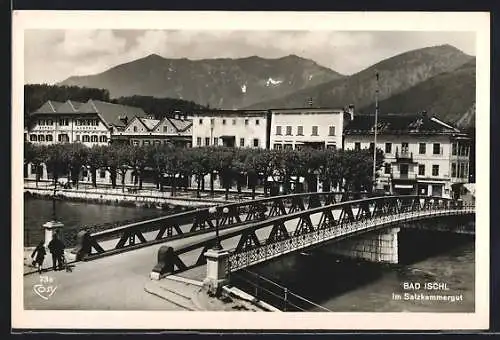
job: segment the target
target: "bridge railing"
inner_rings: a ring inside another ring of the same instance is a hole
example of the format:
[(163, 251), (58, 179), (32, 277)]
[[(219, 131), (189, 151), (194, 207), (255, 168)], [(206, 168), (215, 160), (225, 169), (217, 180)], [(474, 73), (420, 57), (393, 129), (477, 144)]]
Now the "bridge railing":
[[(464, 205), (461, 201), (438, 197), (406, 196), (389, 196), (363, 199), (332, 204), (291, 213), (284, 215), (269, 217), (262, 221), (256, 221), (248, 224), (245, 228), (226, 232), (219, 236), (220, 241), (239, 237), (236, 248), (231, 249), (230, 264), (232, 272), (250, 265), (261, 259), (279, 256), (284, 253), (289, 252), (336, 237), (343, 233), (353, 233), (356, 229), (377, 228), (389, 223), (400, 222), (408, 219), (423, 218), (431, 216), (465, 214), (475, 213), (475, 206)], [(216, 238), (212, 237), (174, 250), (168, 264), (157, 264), (155, 271), (164, 268), (175, 268), (172, 272), (180, 271), (206, 263), (204, 257), (204, 252), (214, 245)], [(182, 255), (196, 250), (200, 252), (195, 263), (186, 264), (180, 259)], [(255, 232), (265, 228), (270, 229), (266, 237), (259, 239)], [(321, 215), (318, 224), (314, 226), (311, 220), (311, 215)], [(298, 221), (295, 227), (291, 230), (284, 224), (294, 220)]]
[[(87, 260), (95, 258), (181, 238), (199, 235), (213, 231), (218, 222), (220, 231), (222, 230), (295, 212), (331, 204), (345, 200), (373, 196), (369, 193), (333, 192), (315, 192), (313, 193), (302, 193), (257, 199), (217, 206), (217, 214), (210, 214), (208, 207), (126, 224), (121, 226), (92, 233), (88, 230), (81, 230), (76, 236), (76, 245), (77, 260)], [(224, 209), (228, 213), (221, 213)]]
[(231, 282), (238, 285), (239, 288), (245, 290), (254, 297), (259, 300), (265, 301), (274, 307), (282, 311), (290, 311), (307, 312), (313, 311), (332, 312), (329, 309), (299, 295), (293, 292), (288, 288), (273, 281), (259, 274), (244, 269), (240, 272), (231, 274)]

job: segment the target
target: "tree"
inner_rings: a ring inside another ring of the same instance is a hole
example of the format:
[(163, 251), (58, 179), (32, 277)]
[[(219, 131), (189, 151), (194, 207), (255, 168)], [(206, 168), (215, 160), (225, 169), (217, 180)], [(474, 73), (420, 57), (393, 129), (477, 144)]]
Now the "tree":
[(60, 177), (67, 174), (69, 170), (69, 166), (70, 162), (69, 159), (70, 157), (68, 148), (63, 144), (54, 144), (46, 146), (48, 147), (45, 150), (45, 157), (44, 162), (46, 165), (48, 172), (52, 173), (53, 178), (54, 188), (56, 188), (58, 181)]
[(78, 143), (73, 143), (69, 145), (69, 167), (71, 179), (72, 184), (78, 188), (79, 181), (81, 169), (87, 161), (89, 157), (89, 152), (88, 148)]
[(26, 165), (31, 164), (34, 166), (36, 172), (35, 177), (36, 187), (38, 187), (38, 183), (40, 179), (41, 175), (42, 165), (44, 160), (44, 156), (46, 147), (44, 146), (35, 145), (26, 141), (24, 144), (24, 162)]

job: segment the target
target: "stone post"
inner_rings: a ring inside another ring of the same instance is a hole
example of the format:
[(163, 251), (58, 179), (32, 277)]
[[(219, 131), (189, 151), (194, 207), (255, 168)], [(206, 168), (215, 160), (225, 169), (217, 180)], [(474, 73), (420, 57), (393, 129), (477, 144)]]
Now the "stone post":
[(209, 249), (204, 254), (207, 260), (207, 275), (205, 279), (203, 284), (205, 289), (209, 294), (214, 295), (219, 295), (221, 291), (222, 286), (228, 283), (229, 261), (229, 252), (223, 249)]
[(51, 241), (54, 234), (54, 233), (58, 232), (58, 237), (61, 241), (65, 242), (61, 231), (64, 226), (64, 224), (58, 221), (54, 221), (49, 221), (45, 223), (42, 227), (45, 231), (45, 239), (44, 246), (47, 247), (49, 242)]

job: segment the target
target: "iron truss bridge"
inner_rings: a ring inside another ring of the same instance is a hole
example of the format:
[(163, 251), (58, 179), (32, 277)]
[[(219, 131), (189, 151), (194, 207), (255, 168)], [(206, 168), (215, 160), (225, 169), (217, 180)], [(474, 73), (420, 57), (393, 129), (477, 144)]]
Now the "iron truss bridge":
[[(250, 222), (244, 227), (222, 233), (219, 238), (224, 248), (230, 252), (229, 266), (228, 270), (232, 272), (299, 250), (319, 245), (334, 240), (339, 240), (394, 225), (399, 225), (409, 222), (446, 216), (475, 215), (475, 205), (464, 205), (461, 201), (438, 197), (406, 196), (386, 196), (355, 200), (302, 209), (290, 209), (279, 215), (269, 215), (265, 220)], [(206, 264), (204, 253), (216, 244), (215, 235), (176, 249), (164, 246), (158, 251), (158, 263), (153, 270), (161, 274), (175, 273)]]
[(171, 215), (130, 223), (114, 228), (96, 232), (91, 232), (87, 230), (82, 230), (78, 233), (75, 250), (77, 254), (77, 260), (88, 260), (165, 242), (209, 233), (213, 231), (218, 222), (219, 231), (259, 221), (263, 221), (276, 216), (280, 216), (325, 206), (348, 200), (373, 197), (373, 194), (365, 193), (333, 192), (315, 193), (305, 193), (271, 197), (218, 206), (215, 213), (211, 213), (209, 208), (198, 209)]

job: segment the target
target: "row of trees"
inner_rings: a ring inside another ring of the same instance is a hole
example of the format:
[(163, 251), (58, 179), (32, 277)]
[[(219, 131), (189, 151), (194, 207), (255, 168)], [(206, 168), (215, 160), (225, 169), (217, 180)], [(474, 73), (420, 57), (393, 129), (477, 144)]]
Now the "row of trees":
[[(51, 173), (55, 186), (61, 177), (67, 176), (78, 187), (82, 167), (90, 171), (93, 186), (97, 187), (97, 171), (103, 169), (109, 173), (110, 181), (113, 188), (117, 187), (118, 174), (121, 178), (121, 188), (125, 189), (125, 177), (130, 171), (138, 180), (139, 189), (142, 189), (142, 184), (146, 173), (152, 173), (158, 188), (163, 191), (164, 179), (169, 178), (173, 196), (179, 184), (178, 178), (189, 178), (193, 176), (196, 180), (198, 193), (205, 188), (205, 177), (209, 175), (211, 193), (214, 189), (214, 179), (218, 176), (227, 196), (230, 187), (235, 183), (239, 192), (245, 184), (254, 192), (259, 183), (266, 185), (281, 184), (285, 193), (291, 193), (291, 183), (295, 183), (295, 191), (299, 190), (299, 178), (304, 178), (309, 188), (314, 187), (318, 178), (323, 184), (323, 190), (328, 190), (332, 187), (338, 187), (347, 191), (372, 191), (373, 153), (369, 150), (354, 151), (350, 150), (322, 150), (304, 149), (300, 151), (294, 150), (271, 150), (244, 148), (210, 147), (190, 148), (179, 148), (168, 145), (135, 146), (114, 144), (107, 146), (96, 146), (89, 148), (77, 143), (65, 144), (37, 145), (25, 142), (24, 159), (26, 164), (31, 163), (38, 167), (42, 164), (46, 165), (47, 171)], [(380, 168), (383, 162), (383, 152), (378, 150), (376, 168)], [(271, 184), (267, 183), (268, 178), (272, 179)]]

